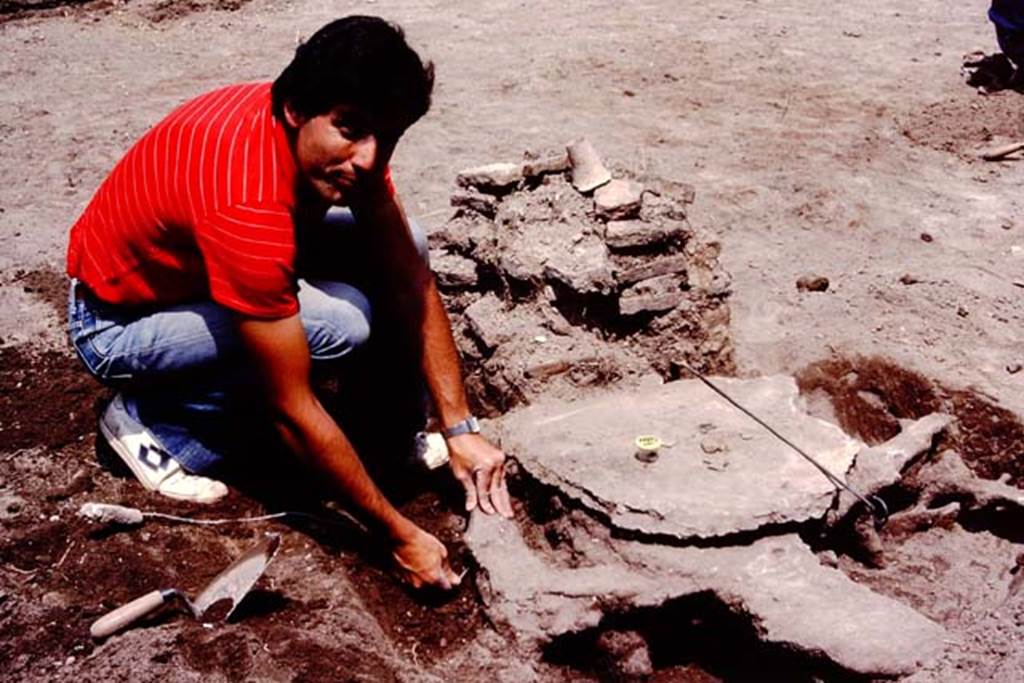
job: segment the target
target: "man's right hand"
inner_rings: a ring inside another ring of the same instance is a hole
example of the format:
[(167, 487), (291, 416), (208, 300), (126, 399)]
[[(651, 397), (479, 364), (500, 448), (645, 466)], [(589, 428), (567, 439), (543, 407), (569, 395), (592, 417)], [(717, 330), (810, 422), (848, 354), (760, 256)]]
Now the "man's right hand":
[(414, 588), (430, 587), (449, 590), (459, 585), (461, 577), (454, 572), (448, 564), (446, 547), (434, 536), (417, 527), (409, 539), (399, 542), (393, 550), (393, 556), (403, 580)]

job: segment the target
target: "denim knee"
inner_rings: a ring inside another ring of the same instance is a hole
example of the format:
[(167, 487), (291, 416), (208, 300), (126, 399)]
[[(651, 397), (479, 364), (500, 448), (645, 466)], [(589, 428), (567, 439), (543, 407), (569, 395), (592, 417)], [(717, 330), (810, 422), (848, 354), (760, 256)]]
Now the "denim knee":
[(330, 360), (342, 357), (366, 344), (370, 337), (371, 323), (371, 306), (365, 295), (354, 287), (346, 283), (322, 280), (300, 280), (299, 289), (300, 316), (307, 336), (311, 357), (315, 360)]

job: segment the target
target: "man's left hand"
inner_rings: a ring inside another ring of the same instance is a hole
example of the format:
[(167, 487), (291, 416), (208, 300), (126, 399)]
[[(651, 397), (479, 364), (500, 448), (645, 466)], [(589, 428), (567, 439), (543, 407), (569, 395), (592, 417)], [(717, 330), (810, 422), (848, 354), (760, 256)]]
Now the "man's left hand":
[(480, 435), (472, 433), (451, 437), (447, 442), (449, 450), (451, 467), (454, 475), (466, 490), (466, 510), (471, 511), (479, 506), (482, 511), (488, 514), (497, 513), (507, 518), (513, 518), (513, 511), (505, 480), (505, 454)]

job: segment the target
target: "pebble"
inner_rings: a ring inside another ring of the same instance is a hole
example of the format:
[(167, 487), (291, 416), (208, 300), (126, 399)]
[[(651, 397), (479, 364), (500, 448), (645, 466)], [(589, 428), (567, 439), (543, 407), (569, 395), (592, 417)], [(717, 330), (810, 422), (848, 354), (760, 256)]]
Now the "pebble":
[(933, 236), (929, 233), (923, 231), (920, 235), (920, 239), (924, 242), (929, 243), (933, 242), (934, 240)]
[(796, 286), (799, 291), (810, 292), (822, 292), (827, 291), (830, 285), (828, 278), (821, 276), (812, 276), (808, 275), (800, 278), (796, 281)]
[(969, 315), (969, 311), (964, 307), (960, 305), (957, 309), (957, 315), (961, 317), (966, 317)]
[(1020, 372), (1024, 367), (1021, 363), (1011, 363), (1006, 366), (1006, 371), (1010, 374), (1016, 374)]
[(919, 283), (920, 281), (918, 278), (908, 273), (900, 276), (899, 282), (905, 285), (911, 285)]

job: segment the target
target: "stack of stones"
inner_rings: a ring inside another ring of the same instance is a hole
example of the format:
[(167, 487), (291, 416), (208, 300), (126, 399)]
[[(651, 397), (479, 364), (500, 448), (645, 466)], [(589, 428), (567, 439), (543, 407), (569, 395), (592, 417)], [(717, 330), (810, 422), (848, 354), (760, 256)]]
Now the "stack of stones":
[[(431, 235), (431, 261), (441, 289), (472, 343), (464, 352), (486, 365), (492, 356), (504, 357), (502, 370), (507, 376), (509, 363), (520, 365), (527, 381), (532, 367), (498, 351), (498, 347), (551, 336), (573, 337), (590, 352), (601, 355), (601, 346), (617, 346), (620, 363), (623, 350), (638, 356), (664, 377), (671, 377), (673, 358), (721, 372), (732, 371), (732, 349), (728, 333), (728, 277), (718, 265), (719, 244), (698, 239), (687, 220), (687, 207), (694, 201), (694, 188), (684, 183), (648, 178), (644, 184), (630, 177), (613, 177), (588, 141), (579, 139), (557, 154), (533, 155), (519, 163), (496, 163), (461, 171), (451, 202), (456, 211), (444, 228)], [(553, 367), (572, 367), (572, 360), (554, 359)], [(516, 377), (508, 377), (509, 384), (521, 384)]]

